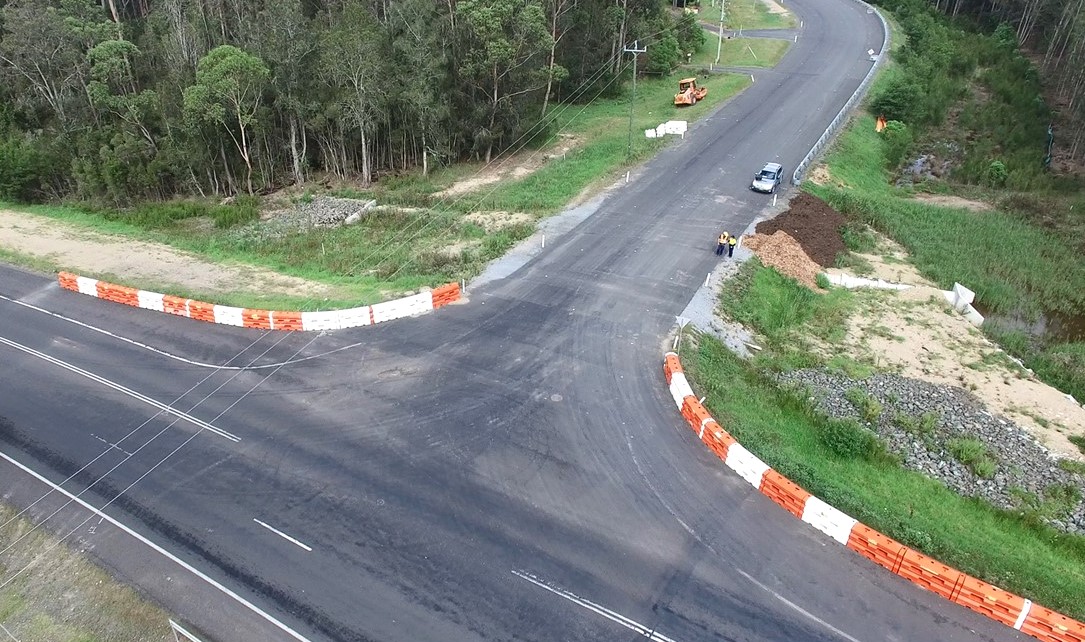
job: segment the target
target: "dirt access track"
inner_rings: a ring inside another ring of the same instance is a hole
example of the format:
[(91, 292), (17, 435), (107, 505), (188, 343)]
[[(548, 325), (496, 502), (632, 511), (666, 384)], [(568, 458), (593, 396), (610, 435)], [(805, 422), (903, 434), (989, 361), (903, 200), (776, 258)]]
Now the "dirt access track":
[(278, 273), (267, 269), (243, 265), (214, 263), (195, 255), (163, 245), (100, 233), (81, 226), (37, 215), (0, 210), (0, 249), (50, 262), (63, 269), (102, 276), (114, 275), (121, 282), (133, 279), (188, 291), (274, 293), (297, 296), (324, 297), (332, 290), (332, 286)]

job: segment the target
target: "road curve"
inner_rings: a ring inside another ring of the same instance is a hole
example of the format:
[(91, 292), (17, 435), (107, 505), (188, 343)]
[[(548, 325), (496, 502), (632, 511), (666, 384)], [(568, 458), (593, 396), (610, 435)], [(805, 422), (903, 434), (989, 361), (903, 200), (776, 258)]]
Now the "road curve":
[[(791, 4), (806, 26), (781, 64), (643, 168), (629, 185), (613, 193), (592, 216), (513, 275), (470, 292), (470, 303), (417, 319), (323, 336), (256, 333), (166, 317), (73, 295), (27, 273), (0, 268), (0, 436), (4, 452), (76, 492), (102, 477), (85, 497), (99, 506), (122, 493), (106, 510), (313, 640), (448, 641), (495, 640), (1006, 640), (1018, 634), (898, 579), (822, 538), (730, 473), (690, 436), (661, 382), (660, 354), (673, 320), (714, 265), (713, 240), (720, 229), (743, 230), (768, 203), (745, 189), (752, 172), (769, 159), (793, 168), (870, 68), (865, 51), (882, 42), (878, 19), (850, 0), (797, 0)], [(313, 355), (324, 355), (277, 369), (216, 371), (201, 364), (268, 365)], [(157, 415), (153, 401), (182, 410), (181, 416)], [(165, 358), (140, 342), (192, 361)], [(199, 624), (199, 610), (180, 614)]]

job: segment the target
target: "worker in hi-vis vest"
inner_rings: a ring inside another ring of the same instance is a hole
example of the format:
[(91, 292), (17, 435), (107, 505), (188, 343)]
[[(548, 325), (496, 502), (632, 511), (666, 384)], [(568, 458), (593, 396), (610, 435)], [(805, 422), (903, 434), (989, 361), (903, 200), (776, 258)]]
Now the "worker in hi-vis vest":
[(728, 257), (733, 257), (733, 253), (738, 242), (736, 236), (730, 236), (728, 242)]
[(725, 231), (719, 235), (718, 240), (716, 251), (716, 255), (719, 256), (723, 254), (728, 245), (729, 233)]

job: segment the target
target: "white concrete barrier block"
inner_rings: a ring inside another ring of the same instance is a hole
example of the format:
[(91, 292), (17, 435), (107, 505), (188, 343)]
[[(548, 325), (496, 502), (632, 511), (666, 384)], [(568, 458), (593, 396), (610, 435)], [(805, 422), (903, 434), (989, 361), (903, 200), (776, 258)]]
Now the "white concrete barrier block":
[(669, 389), (673, 399), (679, 409), (682, 407), (684, 398), (688, 396), (693, 396), (693, 392), (683, 372), (672, 373), (671, 383)]
[(374, 324), (432, 311), (432, 292), (424, 292), (419, 294), (371, 306), (372, 307)]
[(962, 307), (965, 305), (972, 304), (975, 298), (975, 292), (960, 284), (955, 282), (953, 287), (953, 291), (956, 295), (957, 305)]
[(88, 277), (78, 276), (76, 280), (79, 293), (96, 297), (98, 296), (97, 287), (98, 280), (89, 278)]
[[(303, 330), (308, 331), (337, 330), (342, 329), (340, 311), (320, 311), (316, 312), (302, 312), (302, 320)], [(368, 323), (368, 312), (366, 318)]]
[(340, 326), (341, 329), (354, 328), (354, 327), (367, 326), (371, 324), (370, 313), (370, 308), (366, 306), (364, 307), (347, 309), (338, 311)]
[(657, 138), (656, 131), (655, 129), (646, 129), (644, 131), (646, 138)]
[(759, 489), (764, 473), (771, 467), (739, 444), (733, 444), (728, 450), (725, 464), (753, 486)]
[(162, 293), (149, 292), (140, 290), (137, 295), (138, 299), (138, 306), (141, 308), (160, 312), (164, 312), (163, 295)]
[(214, 323), (239, 327), (243, 327), (243, 308), (234, 307), (228, 306), (214, 305), (213, 309), (215, 321)]
[(811, 496), (807, 499), (801, 519), (815, 528), (824, 533), (842, 545), (846, 545), (851, 532), (857, 520), (824, 502), (816, 497)]

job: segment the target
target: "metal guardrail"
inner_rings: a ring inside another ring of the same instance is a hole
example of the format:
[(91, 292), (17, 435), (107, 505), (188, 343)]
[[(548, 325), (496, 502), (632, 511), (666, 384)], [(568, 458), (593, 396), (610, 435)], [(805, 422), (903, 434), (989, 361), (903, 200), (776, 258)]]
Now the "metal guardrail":
[(861, 101), (873, 80), (874, 76), (888, 54), (890, 43), (890, 29), (882, 14), (874, 7), (862, 0), (854, 0), (870, 9), (878, 17), (882, 24), (884, 37), (881, 49), (874, 63), (861, 83), (808, 153), (795, 169), (792, 178), (792, 184), (796, 186), (801, 184), (803, 175), (813, 161), (824, 149), (847, 120), (852, 109)]

